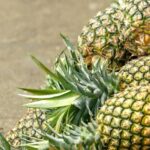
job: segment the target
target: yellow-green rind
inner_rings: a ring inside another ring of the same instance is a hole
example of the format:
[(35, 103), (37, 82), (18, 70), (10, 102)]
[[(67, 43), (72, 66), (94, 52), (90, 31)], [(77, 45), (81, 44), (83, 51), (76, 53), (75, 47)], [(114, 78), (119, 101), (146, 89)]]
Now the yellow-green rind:
[(130, 87), (123, 91), (113, 96), (113, 97), (106, 101), (105, 105), (101, 108), (97, 116), (98, 127), (98, 131), (101, 136), (102, 143), (106, 146), (108, 150), (130, 150), (128, 149), (137, 150), (146, 150), (150, 149), (150, 83), (146, 86)]
[(124, 65), (118, 73), (118, 76), (120, 80), (120, 83), (121, 89), (124, 89), (129, 86), (132, 87), (130, 86), (146, 85), (150, 83), (150, 55), (148, 56), (139, 57), (138, 59), (133, 59), (135, 60), (130, 61), (125, 65)]
[(16, 147), (21, 146), (19, 145), (23, 144), (24, 140), (22, 139), (29, 139), (26, 137), (39, 138), (40, 140), (41, 136), (37, 131), (38, 131), (42, 128), (43, 130), (45, 127), (44, 122), (46, 119), (45, 112), (40, 110), (35, 109), (31, 109), (29, 110), (28, 110), (27, 114), (21, 119), (19, 121), (13, 129), (7, 133), (6, 138), (10, 144), (11, 146)]

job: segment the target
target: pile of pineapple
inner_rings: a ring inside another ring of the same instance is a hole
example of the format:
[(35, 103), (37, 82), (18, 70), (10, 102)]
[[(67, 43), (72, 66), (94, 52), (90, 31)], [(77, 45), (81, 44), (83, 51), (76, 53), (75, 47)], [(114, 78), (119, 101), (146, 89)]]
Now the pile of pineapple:
[(93, 150), (130, 150), (150, 150), (150, 0), (118, 0), (103, 12), (100, 12), (93, 18), (89, 22), (84, 28), (78, 39), (78, 46), (74, 47), (69, 40), (65, 36), (61, 35), (66, 46), (66, 50), (60, 55), (55, 64), (53, 73), (36, 58), (32, 57), (34, 61), (46, 74), (47, 78), (45, 86), (40, 89), (21, 89), (30, 94), (24, 93), (20, 95), (33, 100), (31, 103), (24, 105), (30, 109), (25, 117), (18, 122), (15, 128), (8, 133), (1, 147), (11, 149), (10, 145), (17, 149), (27, 149), (51, 150), (55, 149), (70, 150), (88, 149)]

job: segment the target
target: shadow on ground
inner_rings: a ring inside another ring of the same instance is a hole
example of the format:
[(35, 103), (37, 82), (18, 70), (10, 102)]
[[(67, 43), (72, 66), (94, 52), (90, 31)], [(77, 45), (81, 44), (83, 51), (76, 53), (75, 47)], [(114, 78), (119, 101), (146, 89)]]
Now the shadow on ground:
[(39, 87), (43, 82), (44, 78), (37, 68), (33, 64), (29, 57), (30, 54), (33, 54), (42, 60), (46, 64), (51, 67), (56, 57), (59, 53), (64, 47), (62, 41), (59, 36), (60, 31), (61, 32), (70, 37), (73, 42), (76, 42), (77, 36), (81, 31), (82, 28), (88, 21), (98, 10), (103, 9), (108, 6), (111, 0), (82, 0), (78, 1), (72, 0), (21, 0), (15, 0), (11, 1), (7, 0), (4, 1), (0, 0), (0, 128), (4, 128), (4, 132), (8, 131), (8, 130), (14, 126), (16, 121), (25, 113), (25, 109), (21, 106), (28, 101), (16, 95), (19, 92), (16, 87)]

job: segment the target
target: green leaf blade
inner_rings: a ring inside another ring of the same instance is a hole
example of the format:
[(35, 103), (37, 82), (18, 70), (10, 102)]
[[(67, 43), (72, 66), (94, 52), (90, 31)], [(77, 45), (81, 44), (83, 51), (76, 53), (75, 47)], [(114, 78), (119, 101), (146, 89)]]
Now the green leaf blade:
[(19, 88), (19, 89), (24, 91), (27, 92), (32, 93), (30, 94), (40, 95), (53, 94), (60, 93), (61, 92), (65, 92), (65, 90), (61, 90), (49, 89), (33, 89), (23, 88)]
[(71, 92), (69, 93), (68, 93), (62, 96), (49, 99), (50, 100), (43, 100), (34, 102), (27, 104), (23, 105), (30, 108), (35, 108), (46, 109), (55, 108), (67, 106), (72, 105), (77, 98), (79, 98), (79, 95)]
[(48, 150), (50, 146), (49, 141), (43, 140), (43, 141), (31, 143), (26, 144), (22, 144), (21, 147), (27, 148), (29, 150)]
[(11, 150), (11, 148), (9, 144), (1, 133), (0, 134), (0, 148), (6, 150)]
[(50, 99), (60, 97), (70, 92), (71, 91), (67, 90), (62, 92), (52, 94), (44, 95), (33, 95), (23, 94), (19, 94), (19, 96), (20, 96), (34, 100), (39, 100)]
[(58, 75), (56, 75), (52, 72), (43, 64), (36, 58), (33, 56), (31, 56), (32, 60), (38, 65), (36, 66), (40, 66), (38, 67), (42, 69), (40, 70), (42, 70), (47, 74), (51, 76), (51, 78), (52, 78), (57, 81), (59, 81), (59, 78), (56, 76)]
[(71, 50), (75, 50), (74, 46), (73, 45), (68, 38), (61, 33), (60, 34), (60, 35), (62, 38), (67, 48), (67, 49), (73, 51)]

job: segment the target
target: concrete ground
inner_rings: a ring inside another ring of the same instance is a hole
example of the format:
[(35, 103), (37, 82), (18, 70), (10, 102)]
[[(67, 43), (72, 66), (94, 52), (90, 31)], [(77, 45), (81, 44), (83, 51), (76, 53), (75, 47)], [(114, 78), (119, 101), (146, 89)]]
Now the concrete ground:
[(112, 0), (47, 0), (4, 0), (6, 1), (0, 0), (0, 131), (2, 127), (4, 132), (6, 132), (13, 127), (19, 118), (25, 113), (26, 109), (22, 107), (23, 104), (28, 102), (28, 101), (16, 95), (21, 91), (17, 91), (17, 87), (38, 87), (43, 84), (44, 78), (38, 69), (35, 67), (30, 58), (29, 55), (32, 54), (38, 57), (42, 61), (50, 67), (52, 66), (57, 56), (64, 46), (59, 34), (61, 32), (69, 36), (72, 41), (76, 43), (77, 37), (81, 31), (82, 28), (88, 21), (99, 10), (103, 10)]

